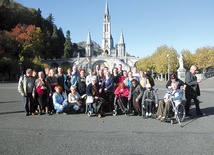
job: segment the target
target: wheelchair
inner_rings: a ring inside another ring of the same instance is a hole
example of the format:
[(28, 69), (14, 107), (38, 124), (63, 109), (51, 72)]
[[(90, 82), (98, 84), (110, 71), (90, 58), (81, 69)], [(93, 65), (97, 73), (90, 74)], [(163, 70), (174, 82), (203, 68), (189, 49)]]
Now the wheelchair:
[[(117, 99), (115, 95), (114, 102), (114, 110), (112, 111), (112, 115), (115, 116), (117, 115), (119, 110), (124, 114), (125, 114), (129, 111), (128, 110), (124, 105), (122, 102), (118, 103), (117, 102), (118, 99)], [(121, 105), (118, 105), (119, 104)]]
[(86, 108), (85, 113), (89, 116), (87, 117), (91, 117), (97, 115), (98, 113), (102, 115), (106, 115), (105, 114), (102, 109), (103, 109), (104, 104), (106, 104), (106, 103), (105, 99), (104, 99), (100, 97), (101, 98), (96, 99), (98, 100), (94, 99), (93, 103), (87, 103), (86, 101)]
[[(145, 118), (151, 117), (152, 118), (156, 118), (156, 114), (157, 108), (155, 106), (155, 102), (154, 101), (150, 101), (144, 100), (141, 104), (142, 113), (142, 117)], [(144, 103), (149, 102), (150, 102), (151, 106), (150, 109), (151, 107), (151, 115), (146, 116), (146, 111), (147, 113), (146, 108), (147, 105)]]
[(185, 108), (183, 104), (181, 103), (180, 102), (177, 106), (176, 103), (173, 102), (171, 98), (170, 97), (170, 101), (172, 105), (172, 110), (171, 108), (173, 115), (174, 113), (174, 119), (173, 117), (169, 118), (167, 119), (169, 119), (171, 124), (174, 124), (177, 120), (177, 123), (181, 126), (182, 126), (181, 122), (183, 122), (185, 118), (186, 113), (185, 112)]

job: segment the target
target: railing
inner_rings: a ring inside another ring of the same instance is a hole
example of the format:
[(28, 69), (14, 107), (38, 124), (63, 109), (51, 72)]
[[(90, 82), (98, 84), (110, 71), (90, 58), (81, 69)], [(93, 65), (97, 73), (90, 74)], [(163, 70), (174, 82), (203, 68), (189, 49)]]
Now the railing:
[(204, 78), (209, 78), (214, 76), (214, 71), (210, 71), (212, 72), (208, 72), (204, 73)]

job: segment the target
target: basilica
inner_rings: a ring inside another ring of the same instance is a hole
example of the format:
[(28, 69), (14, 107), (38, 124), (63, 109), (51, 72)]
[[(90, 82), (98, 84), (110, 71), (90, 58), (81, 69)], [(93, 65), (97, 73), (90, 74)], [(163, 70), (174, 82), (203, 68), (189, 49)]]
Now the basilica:
[[(121, 32), (120, 37), (119, 43), (114, 46), (114, 41), (111, 32), (111, 19), (108, 6), (108, 2), (106, 1), (105, 11), (104, 15), (103, 26), (102, 46), (101, 46), (103, 53), (101, 54), (105, 54), (109, 56), (116, 57), (125, 57), (126, 52), (125, 51), (125, 46), (123, 32)], [(94, 57), (93, 53), (91, 37), (90, 33), (89, 31), (86, 43), (85, 52), (86, 50), (86, 56), (92, 57), (93, 55)]]
[(98, 53), (100, 54), (95, 54), (95, 51), (93, 51), (93, 43), (91, 37), (90, 31), (89, 30), (85, 46), (84, 55), (86, 57), (81, 57), (79, 52), (75, 53), (75, 55), (73, 55), (73, 58), (56, 60), (45, 60), (44, 62), (53, 67), (61, 66), (67, 68), (67, 66), (73, 67), (71, 66), (76, 65), (79, 69), (85, 66), (86, 60), (87, 57), (88, 59), (89, 57), (92, 68), (94, 68), (98, 64), (102, 68), (107, 67), (111, 70), (115, 67), (121, 64), (124, 70), (130, 71), (131, 69), (139, 59), (133, 56), (128, 56), (126, 50), (126, 46), (124, 40), (123, 32), (120, 33), (120, 37), (118, 42), (114, 47), (114, 43), (113, 38), (111, 32), (111, 20), (109, 10), (108, 3), (106, 0), (103, 23), (103, 28), (102, 43), (100, 51)]

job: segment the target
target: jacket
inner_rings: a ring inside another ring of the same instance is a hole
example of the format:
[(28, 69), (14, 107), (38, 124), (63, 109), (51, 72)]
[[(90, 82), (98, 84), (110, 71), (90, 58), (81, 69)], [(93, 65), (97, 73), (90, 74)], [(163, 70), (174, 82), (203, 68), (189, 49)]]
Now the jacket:
[(200, 96), (200, 89), (197, 81), (197, 77), (195, 75), (188, 71), (187, 73), (186, 71), (185, 81), (186, 85), (187, 85), (185, 93), (186, 99), (193, 99), (197, 97), (198, 96)]
[(19, 79), (18, 90), (18, 91), (21, 95), (23, 92), (26, 97), (28, 95), (26, 94), (30, 92), (28, 92), (27, 91), (27, 84), (28, 82), (32, 83), (32, 91), (30, 93), (32, 93), (32, 95), (35, 95), (35, 92), (33, 91), (35, 86), (35, 82), (33, 77), (28, 77), (25, 75)]

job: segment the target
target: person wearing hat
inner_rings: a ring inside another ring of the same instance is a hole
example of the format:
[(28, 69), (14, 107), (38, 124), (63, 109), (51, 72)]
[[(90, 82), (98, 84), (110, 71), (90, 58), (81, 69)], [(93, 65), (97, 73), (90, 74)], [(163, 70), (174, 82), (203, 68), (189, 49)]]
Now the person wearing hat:
[[(142, 99), (142, 109), (143, 117), (151, 117), (153, 113), (154, 114), (155, 112), (155, 107), (159, 106), (158, 105), (158, 97), (156, 91), (150, 86), (152, 85), (148, 83), (147, 85), (146, 83), (146, 90), (144, 92)], [(144, 112), (145, 109), (145, 114)]]
[[(131, 111), (135, 114), (136, 113), (140, 116), (142, 115), (141, 111), (141, 107), (140, 104), (141, 98), (143, 94), (143, 91), (141, 86), (136, 78), (134, 78), (131, 80), (130, 93), (129, 91), (128, 101), (130, 101), (131, 108), (132, 106), (134, 107), (134, 111)], [(129, 106), (129, 110), (133, 110), (130, 108)]]

